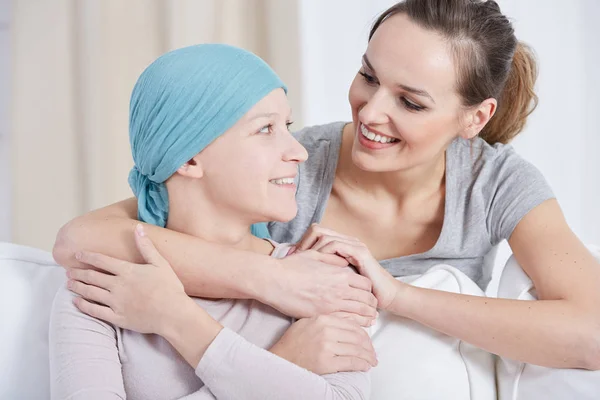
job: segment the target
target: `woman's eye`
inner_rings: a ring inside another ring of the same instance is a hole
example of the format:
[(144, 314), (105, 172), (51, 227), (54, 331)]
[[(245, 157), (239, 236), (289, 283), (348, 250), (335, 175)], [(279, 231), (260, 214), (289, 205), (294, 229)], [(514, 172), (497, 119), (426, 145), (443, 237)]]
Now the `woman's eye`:
[(359, 72), (359, 73), (364, 79), (366, 83), (370, 85), (374, 85), (378, 83), (377, 82), (376, 78), (362, 71)]
[(273, 125), (271, 124), (270, 124), (263, 127), (259, 130), (259, 133), (269, 134), (272, 133), (272, 129)]
[(412, 102), (406, 98), (404, 97), (401, 98), (401, 99), (407, 109), (415, 111), (420, 111), (424, 109), (424, 107), (418, 105)]
[(286, 123), (286, 128), (287, 126), (288, 131), (290, 131), (290, 128), (293, 123), (293, 121), (290, 121)]

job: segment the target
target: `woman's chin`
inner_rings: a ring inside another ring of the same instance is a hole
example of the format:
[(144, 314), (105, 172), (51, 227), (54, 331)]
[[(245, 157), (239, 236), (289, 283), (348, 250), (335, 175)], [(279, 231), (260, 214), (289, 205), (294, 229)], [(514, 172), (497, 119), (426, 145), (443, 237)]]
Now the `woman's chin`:
[(292, 220), (296, 217), (298, 209), (296, 203), (292, 206), (282, 207), (280, 203), (279, 205), (274, 205), (270, 210), (267, 221), (270, 221), (286, 223)]

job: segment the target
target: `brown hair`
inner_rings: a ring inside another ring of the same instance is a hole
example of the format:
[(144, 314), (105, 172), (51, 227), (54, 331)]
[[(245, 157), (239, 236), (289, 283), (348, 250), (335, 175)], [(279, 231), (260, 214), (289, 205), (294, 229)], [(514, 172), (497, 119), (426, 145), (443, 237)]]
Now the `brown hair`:
[(524, 126), (527, 118), (537, 106), (538, 98), (534, 91), (534, 87), (537, 75), (535, 56), (530, 48), (516, 39), (511, 22), (502, 13), (495, 0), (406, 0), (396, 4), (384, 12), (375, 22), (369, 34), (369, 41), (381, 24), (391, 16), (402, 13), (424, 28), (438, 32), (448, 39), (452, 47), (459, 72), (457, 87), (466, 107), (474, 106), (489, 98), (497, 98), (498, 106), (496, 113), (480, 133), (481, 137), (489, 143), (507, 143), (520, 133)]

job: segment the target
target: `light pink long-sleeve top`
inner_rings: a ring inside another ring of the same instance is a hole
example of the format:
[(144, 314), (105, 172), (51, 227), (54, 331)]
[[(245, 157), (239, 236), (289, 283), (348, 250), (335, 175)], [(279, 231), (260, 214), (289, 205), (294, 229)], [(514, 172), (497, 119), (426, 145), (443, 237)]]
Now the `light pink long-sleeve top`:
[[(258, 400), (273, 399), (297, 400), (315, 399), (368, 399), (370, 389), (369, 373), (341, 373), (319, 376), (276, 356), (268, 351), (291, 325), (292, 319), (272, 308), (253, 300), (221, 300), (193, 299), (224, 327), (209, 347), (195, 370), (187, 363), (167, 341), (158, 335), (142, 334), (120, 328), (83, 314), (73, 304), (74, 295), (64, 287), (58, 291), (53, 304), (50, 326), (51, 399), (162, 399), (254, 399)], [(287, 255), (288, 246), (278, 244), (273, 252), (274, 258)]]

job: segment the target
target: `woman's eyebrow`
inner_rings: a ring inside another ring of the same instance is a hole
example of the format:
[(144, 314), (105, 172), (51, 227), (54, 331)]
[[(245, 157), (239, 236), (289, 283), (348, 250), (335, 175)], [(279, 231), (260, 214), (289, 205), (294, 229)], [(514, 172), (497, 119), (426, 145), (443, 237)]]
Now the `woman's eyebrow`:
[[(397, 84), (396, 86), (404, 90), (405, 91), (412, 93), (416, 95), (425, 97), (429, 98), (435, 105), (435, 101), (433, 98), (427, 91), (420, 89), (415, 88), (402, 84)], [(375, 74), (375, 70), (369, 60), (365, 53), (362, 58), (362, 59), (368, 68), (370, 70), (374, 72)]]
[[(270, 118), (280, 116), (280, 114), (278, 113), (260, 113), (250, 118), (250, 120), (255, 120), (261, 118)], [(291, 115), (291, 110), (290, 110), (287, 115)]]

